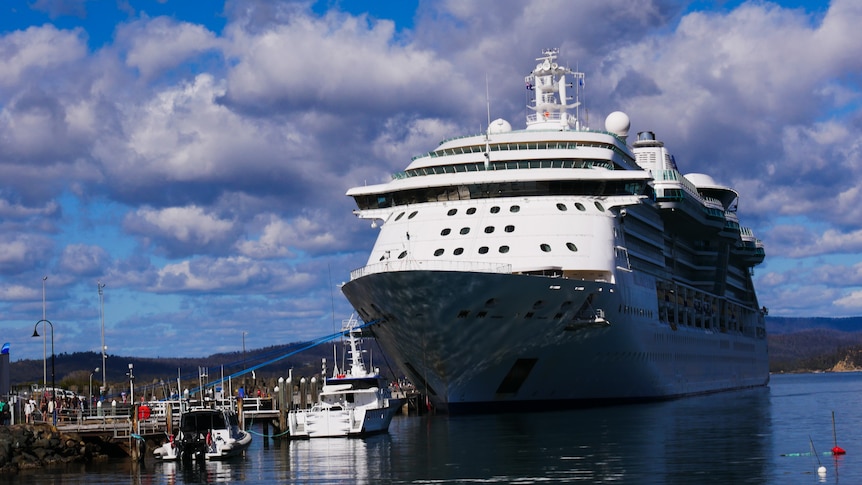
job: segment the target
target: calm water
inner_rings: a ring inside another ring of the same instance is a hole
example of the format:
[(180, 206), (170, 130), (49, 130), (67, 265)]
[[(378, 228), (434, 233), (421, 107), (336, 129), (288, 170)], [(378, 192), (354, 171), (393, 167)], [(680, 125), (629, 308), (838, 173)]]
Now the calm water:
[[(725, 483), (781, 484), (862, 483), (862, 373), (773, 376), (770, 388), (683, 399), (670, 402), (562, 412), (468, 416), (395, 417), (388, 434), (361, 439), (324, 439), (304, 441), (278, 441), (257, 436), (246, 456), (227, 462), (190, 467), (148, 460), (137, 467), (124, 460), (96, 466), (21, 474), (17, 477), (0, 477), (3, 482), (29, 484), (129, 484), (252, 483), (421, 483), (428, 484), (483, 483), (671, 483), (678, 484)], [(833, 447), (832, 411), (836, 419), (837, 441), (848, 453), (837, 459), (824, 454)], [(817, 474), (818, 461), (828, 469), (824, 478)], [(819, 455), (811, 455), (810, 437)]]

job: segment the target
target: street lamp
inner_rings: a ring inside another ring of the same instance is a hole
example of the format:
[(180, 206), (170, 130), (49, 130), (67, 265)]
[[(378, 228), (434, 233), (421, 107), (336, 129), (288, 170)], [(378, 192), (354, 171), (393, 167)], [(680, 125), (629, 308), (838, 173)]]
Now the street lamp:
[(133, 364), (131, 363), (128, 364), (129, 371), (127, 375), (129, 376), (130, 384), (130, 402), (133, 406), (134, 404), (134, 385)]
[(51, 374), (52, 378), (52, 392), (53, 414), (52, 412), (53, 425), (57, 425), (57, 409), (56, 402), (55, 369), (54, 337), (54, 328), (52, 322), (46, 319), (42, 319), (35, 324), (32, 337), (39, 337), (38, 330), (39, 324), (43, 322), (51, 326), (51, 347), (52, 351), (51, 355), (52, 365), (52, 370)]
[(90, 373), (89, 380), (89, 390), (88, 403), (88, 407), (92, 404), (94, 395), (92, 391), (93, 391), (92, 378), (94, 373), (95, 373), (99, 372), (100, 368), (96, 367), (93, 372)]
[[(47, 385), (47, 328), (45, 328), (45, 334), (43, 340), (43, 390)], [(43, 276), (42, 281), (42, 306), (43, 312), (42, 319), (43, 321), (47, 319), (46, 312), (46, 284), (47, 276)]]
[(106, 352), (105, 337), (104, 314), (104, 306), (103, 289), (106, 285), (97, 280), (98, 291), (100, 303), (101, 331), (101, 344), (102, 364), (101, 368), (102, 370), (102, 386), (106, 386)]

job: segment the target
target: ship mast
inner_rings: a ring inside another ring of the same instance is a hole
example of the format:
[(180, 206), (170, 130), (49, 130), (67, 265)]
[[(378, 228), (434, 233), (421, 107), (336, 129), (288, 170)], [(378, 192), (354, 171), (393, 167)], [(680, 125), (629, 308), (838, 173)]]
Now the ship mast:
[[(566, 104), (573, 99), (567, 95), (567, 88), (573, 88), (571, 81), (575, 82), (577, 94), (583, 82), (584, 74), (559, 65), (555, 62), (558, 55), (559, 49), (543, 49), (543, 55), (535, 60), (539, 61), (532, 73), (524, 78), (527, 88), (534, 91), (534, 98), (527, 107), (535, 112), (527, 116), (527, 129), (560, 130), (581, 129), (577, 109), (581, 102), (577, 100), (570, 104)], [(575, 114), (568, 113), (570, 109), (575, 109)]]

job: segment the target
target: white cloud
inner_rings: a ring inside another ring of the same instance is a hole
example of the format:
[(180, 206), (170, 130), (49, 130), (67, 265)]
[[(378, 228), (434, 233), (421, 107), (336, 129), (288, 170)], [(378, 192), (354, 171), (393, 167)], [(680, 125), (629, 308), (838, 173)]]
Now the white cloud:
[(28, 84), (37, 81), (49, 81), (52, 76), (60, 75), (62, 67), (72, 65), (83, 60), (87, 54), (87, 48), (81, 30), (60, 30), (50, 24), (39, 27), (32, 27), (0, 37), (0, 88), (22, 83)]
[(203, 26), (175, 20), (167, 17), (159, 17), (152, 19), (146, 18), (124, 25), (118, 30), (117, 37), (119, 43), (128, 43), (128, 51), (125, 57), (126, 64), (137, 69), (144, 78), (151, 78), (166, 70), (181, 65), (191, 57), (216, 48), (221, 44), (214, 34)]
[(204, 246), (224, 240), (230, 236), (234, 228), (234, 221), (223, 219), (197, 206), (171, 207), (163, 209), (142, 208), (127, 216), (125, 224), (130, 230), (139, 234), (164, 239), (168, 245), (175, 241), (189, 247)]

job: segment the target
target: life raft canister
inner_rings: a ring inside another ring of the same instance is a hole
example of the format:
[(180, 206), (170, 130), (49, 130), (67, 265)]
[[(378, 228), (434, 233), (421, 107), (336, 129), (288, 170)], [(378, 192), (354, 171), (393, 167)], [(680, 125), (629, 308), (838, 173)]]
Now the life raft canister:
[(138, 411), (138, 419), (141, 420), (149, 419), (151, 415), (151, 411), (148, 405), (140, 405)]

